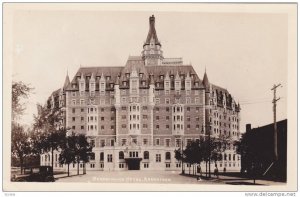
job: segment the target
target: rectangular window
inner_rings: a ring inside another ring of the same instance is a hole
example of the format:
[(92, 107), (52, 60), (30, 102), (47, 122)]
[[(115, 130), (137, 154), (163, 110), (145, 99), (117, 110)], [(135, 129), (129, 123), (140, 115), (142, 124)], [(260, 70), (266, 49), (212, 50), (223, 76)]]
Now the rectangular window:
[(124, 168), (124, 163), (119, 163), (119, 168)]
[(72, 108), (72, 113), (75, 113), (75, 108)]
[(122, 124), (122, 128), (125, 129), (126, 128), (126, 124)]
[(156, 162), (161, 162), (161, 154), (156, 154)]
[(144, 168), (149, 168), (149, 163), (144, 163)]
[(104, 147), (105, 145), (105, 140), (100, 140), (100, 147)]
[(81, 126), (81, 130), (85, 129), (84, 128), (84, 126)]
[(72, 117), (72, 121), (74, 122), (75, 121), (75, 117)]
[(166, 139), (165, 141), (165, 145), (166, 147), (170, 147), (170, 139)]
[(160, 145), (160, 139), (158, 137), (155, 141), (155, 145), (158, 146)]
[(176, 148), (177, 147), (181, 147), (181, 139), (177, 139), (179, 138), (175, 139)]
[(143, 139), (143, 145), (147, 145), (148, 143), (148, 139)]
[(122, 139), (121, 143), (122, 141), (122, 146), (125, 146), (127, 142), (127, 139)]
[(191, 103), (191, 99), (189, 98), (190, 97), (186, 98), (186, 103), (189, 104)]
[(166, 168), (170, 168), (170, 163), (166, 163)]
[(170, 99), (169, 98), (165, 98), (165, 104), (170, 104)]
[(143, 124), (143, 128), (146, 129), (147, 128), (147, 124)]
[(107, 162), (111, 163), (113, 159), (112, 156), (112, 154), (108, 154), (107, 157)]
[(191, 139), (186, 139), (186, 145), (190, 144), (192, 141)]
[(156, 98), (155, 101), (156, 104), (160, 104), (160, 99), (158, 98)]

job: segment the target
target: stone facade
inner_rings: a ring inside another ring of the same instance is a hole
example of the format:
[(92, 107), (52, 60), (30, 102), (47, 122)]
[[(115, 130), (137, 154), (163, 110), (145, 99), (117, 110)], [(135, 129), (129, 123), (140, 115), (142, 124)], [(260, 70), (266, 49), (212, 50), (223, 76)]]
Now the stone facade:
[[(58, 102), (62, 110), (63, 117), (61, 121), (66, 128), (70, 128), (74, 132), (86, 134), (94, 146), (93, 151), (96, 155), (87, 165), (87, 170), (128, 170), (132, 169), (149, 170), (181, 170), (181, 163), (176, 160), (174, 150), (186, 145), (189, 141), (204, 138), (210, 131), (211, 137), (230, 137), (233, 141), (239, 139), (240, 108), (228, 91), (210, 83), (206, 71), (202, 81), (191, 65), (184, 65), (181, 58), (164, 58), (155, 28), (155, 17), (150, 16), (150, 28), (141, 56), (130, 56), (123, 67), (81, 67), (70, 82), (68, 75), (63, 87), (51, 95), (50, 100), (53, 105)], [(217, 163), (219, 170), (224, 168), (228, 171), (238, 171), (240, 167), (240, 157), (235, 152), (232, 143), (223, 154), (223, 160)], [(41, 158), (41, 165), (50, 164), (51, 157), (44, 153)], [(57, 156), (55, 156), (55, 168), (65, 168), (57, 163)], [(71, 165), (71, 170), (77, 167)]]

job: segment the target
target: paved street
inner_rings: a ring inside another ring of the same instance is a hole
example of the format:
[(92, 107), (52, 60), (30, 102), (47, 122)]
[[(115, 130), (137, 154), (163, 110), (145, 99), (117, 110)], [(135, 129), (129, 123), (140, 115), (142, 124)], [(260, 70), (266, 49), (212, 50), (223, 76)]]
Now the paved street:
[[(76, 175), (75, 171), (70, 173), (71, 177), (66, 177), (66, 174), (56, 175), (55, 178), (57, 178), (56, 182), (82, 182), (115, 183), (149, 183), (182, 184), (220, 184), (243, 185), (249, 185), (253, 184), (253, 180), (250, 180), (245, 178), (225, 176), (220, 176), (219, 179), (214, 177), (210, 180), (203, 180), (197, 181), (195, 177), (185, 176), (179, 175), (180, 172), (170, 171), (120, 171), (122, 172), (115, 171), (111, 172), (107, 171), (88, 171), (86, 175)], [(285, 183), (271, 181), (261, 180), (256, 180), (256, 184), (261, 185), (281, 185)]]
[(184, 176), (179, 175), (180, 172), (168, 171), (123, 171), (119, 172), (115, 171), (114, 172), (104, 171), (88, 171), (86, 175), (81, 175), (77, 176), (75, 171), (72, 175), (76, 175), (69, 177), (64, 177), (67, 175), (60, 175), (55, 177), (59, 179), (55, 182), (88, 182), (111, 183), (166, 183), (170, 183), (174, 184), (178, 183), (183, 184), (200, 184), (198, 183), (207, 184), (221, 184), (217, 181), (197, 181), (196, 178)]

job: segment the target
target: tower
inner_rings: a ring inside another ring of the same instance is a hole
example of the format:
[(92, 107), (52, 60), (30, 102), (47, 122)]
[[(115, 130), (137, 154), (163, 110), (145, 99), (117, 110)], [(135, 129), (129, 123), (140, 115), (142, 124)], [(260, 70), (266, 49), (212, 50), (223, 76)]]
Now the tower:
[(163, 53), (161, 49), (161, 45), (159, 41), (156, 33), (155, 24), (155, 18), (153, 14), (149, 19), (149, 31), (145, 42), (143, 46), (142, 57), (144, 61), (146, 66), (149, 65), (161, 65), (161, 63), (163, 59)]

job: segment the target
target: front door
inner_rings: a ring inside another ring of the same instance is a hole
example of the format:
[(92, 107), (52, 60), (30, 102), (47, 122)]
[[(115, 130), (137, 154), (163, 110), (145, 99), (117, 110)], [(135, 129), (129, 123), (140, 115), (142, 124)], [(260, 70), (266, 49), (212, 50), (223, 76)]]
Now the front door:
[(129, 161), (127, 162), (128, 166), (128, 170), (140, 170), (140, 159), (137, 158), (137, 159), (132, 158), (127, 160)]

